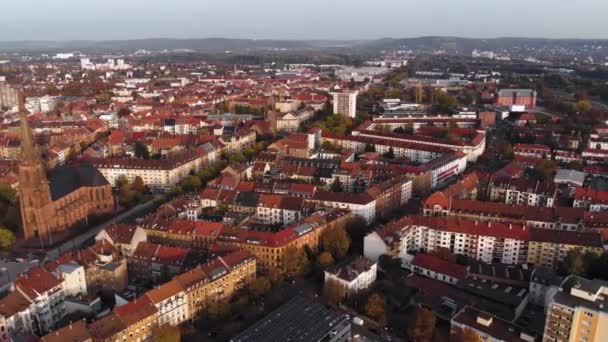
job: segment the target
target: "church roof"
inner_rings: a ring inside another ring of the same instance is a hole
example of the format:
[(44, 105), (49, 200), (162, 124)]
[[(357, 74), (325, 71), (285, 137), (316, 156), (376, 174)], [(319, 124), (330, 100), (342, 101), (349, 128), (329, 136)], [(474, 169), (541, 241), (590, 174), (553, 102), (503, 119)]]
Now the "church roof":
[(103, 175), (94, 167), (89, 163), (85, 161), (81, 161), (75, 164), (59, 166), (52, 171), (50, 177), (51, 196), (54, 201), (71, 193), (82, 187), (93, 187), (104, 186), (109, 184)]

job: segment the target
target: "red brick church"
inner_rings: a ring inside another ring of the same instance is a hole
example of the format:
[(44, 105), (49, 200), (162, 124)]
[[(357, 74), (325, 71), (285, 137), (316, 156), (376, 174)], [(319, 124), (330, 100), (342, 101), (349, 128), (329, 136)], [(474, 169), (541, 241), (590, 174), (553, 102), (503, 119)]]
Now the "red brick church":
[(66, 165), (57, 167), (51, 171), (48, 177), (46, 168), (36, 149), (34, 138), (29, 126), (23, 104), (23, 96), (20, 98), (20, 117), (21, 151), (19, 163), (19, 194), (23, 233), (25, 240), (34, 239), (45, 244), (54, 240), (54, 235), (63, 232), (77, 224), (85, 222), (92, 215), (112, 212), (116, 206), (111, 186), (99, 171), (90, 164), (83, 162), (76, 165)]

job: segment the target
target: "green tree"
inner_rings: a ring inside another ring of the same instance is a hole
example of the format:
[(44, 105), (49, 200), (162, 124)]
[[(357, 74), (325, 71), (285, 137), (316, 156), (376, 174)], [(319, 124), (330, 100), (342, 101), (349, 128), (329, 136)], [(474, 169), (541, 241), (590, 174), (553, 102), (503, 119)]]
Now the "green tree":
[(322, 235), (322, 245), (324, 250), (329, 252), (333, 255), (335, 259), (340, 259), (347, 255), (351, 242), (350, 238), (347, 233), (343, 227), (336, 227), (328, 230)]
[(386, 322), (386, 304), (384, 298), (378, 293), (372, 293), (368, 298), (365, 305), (365, 311), (366, 315), (374, 319), (382, 324)]
[(11, 231), (7, 229), (3, 228), (0, 228), (0, 249), (5, 250), (7, 250), (11, 248), (15, 242), (16, 238), (15, 239), (15, 234)]
[(136, 158), (145, 159), (147, 159), (146, 160), (150, 158), (150, 153), (147, 146), (141, 142), (137, 141), (134, 145), (134, 153)]
[(271, 288), (271, 282), (269, 278), (264, 276), (258, 276), (254, 281), (250, 283), (249, 287), (249, 291), (254, 297), (258, 297), (268, 292)]
[(285, 257), (283, 261), (285, 273), (289, 276), (295, 276), (300, 275), (306, 272), (309, 265), (309, 261), (307, 256), (303, 248), (290, 247), (286, 248)]
[(199, 177), (194, 175), (189, 175), (181, 182), (181, 186), (184, 191), (189, 192), (199, 189), (202, 187), (202, 183)]
[(317, 263), (322, 267), (325, 268), (330, 266), (334, 263), (334, 259), (331, 253), (326, 251), (320, 253), (317, 259)]
[(413, 341), (428, 342), (432, 340), (435, 330), (436, 321), (436, 317), (431, 311), (427, 309), (422, 307), (418, 307), (416, 314), (416, 319), (415, 324), (408, 333), (409, 338)]
[(152, 333), (152, 342), (181, 342), (181, 332), (179, 327), (168, 325), (164, 325), (162, 326), (153, 328)]

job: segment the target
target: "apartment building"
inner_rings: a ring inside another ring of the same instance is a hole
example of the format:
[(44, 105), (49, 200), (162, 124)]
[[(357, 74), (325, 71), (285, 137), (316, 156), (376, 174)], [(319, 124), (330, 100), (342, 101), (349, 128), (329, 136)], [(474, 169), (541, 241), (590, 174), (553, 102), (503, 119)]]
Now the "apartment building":
[(333, 209), (314, 213), (300, 221), (279, 230), (272, 230), (267, 227), (258, 228), (245, 226), (239, 228), (224, 228), (217, 240), (218, 245), (235, 247), (249, 252), (255, 256), (261, 268), (266, 269), (272, 268), (283, 269), (286, 253), (292, 252), (294, 248), (298, 249), (307, 246), (312, 250), (317, 250), (324, 232), (344, 225), (351, 216), (348, 210)]
[(357, 91), (338, 91), (330, 93), (333, 97), (333, 113), (347, 116), (351, 118), (355, 118), (356, 116), (357, 97), (358, 93)]
[(558, 230), (534, 229), (530, 229), (530, 242), (528, 246), (528, 255), (527, 262), (538, 266), (542, 266), (553, 269), (566, 256), (569, 251), (575, 250), (579, 250), (583, 253), (592, 253), (600, 256), (604, 251), (602, 236), (596, 232), (583, 232)]
[(152, 188), (167, 189), (173, 185), (178, 183), (193, 171), (197, 171), (207, 164), (207, 152), (201, 148), (195, 148), (183, 152), (166, 159), (154, 160), (132, 159), (91, 159), (91, 163), (99, 170), (110, 184), (115, 185), (118, 179), (124, 176), (131, 182), (137, 177), (140, 177), (147, 186)]
[(569, 341), (596, 342), (608, 340), (608, 303), (606, 299), (608, 295), (608, 283), (600, 280), (589, 280), (572, 274), (563, 283), (559, 292), (553, 298), (549, 305), (544, 330), (543, 341)]
[(342, 289), (342, 294), (347, 297), (369, 288), (377, 278), (377, 263), (372, 261), (362, 256), (356, 258), (331, 267), (324, 271), (324, 279), (325, 283), (332, 282)]
[(589, 211), (594, 212), (598, 212), (608, 210), (608, 191), (604, 191), (581, 187), (577, 187), (575, 192), (574, 197), (573, 207), (578, 208), (582, 208)]
[(553, 207), (557, 194), (557, 188), (554, 183), (550, 182), (530, 181), (521, 178), (517, 179), (496, 179), (491, 182), (490, 187), (490, 201), (501, 201), (507, 204), (548, 207)]

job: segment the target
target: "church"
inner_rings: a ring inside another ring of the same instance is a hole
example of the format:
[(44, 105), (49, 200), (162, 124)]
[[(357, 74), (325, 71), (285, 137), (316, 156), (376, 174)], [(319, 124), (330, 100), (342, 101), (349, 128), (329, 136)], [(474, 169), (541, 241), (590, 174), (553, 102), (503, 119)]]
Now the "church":
[(43, 245), (52, 244), (56, 235), (76, 225), (86, 223), (90, 216), (100, 214), (111, 213), (115, 208), (115, 201), (112, 191), (112, 187), (98, 170), (87, 162), (79, 162), (54, 168), (47, 177), (46, 167), (36, 149), (34, 138), (28, 123), (23, 105), (23, 98), (21, 94), (20, 103), (20, 117), (21, 151), (19, 162), (19, 194), (23, 234), (24, 239), (38, 241)]

